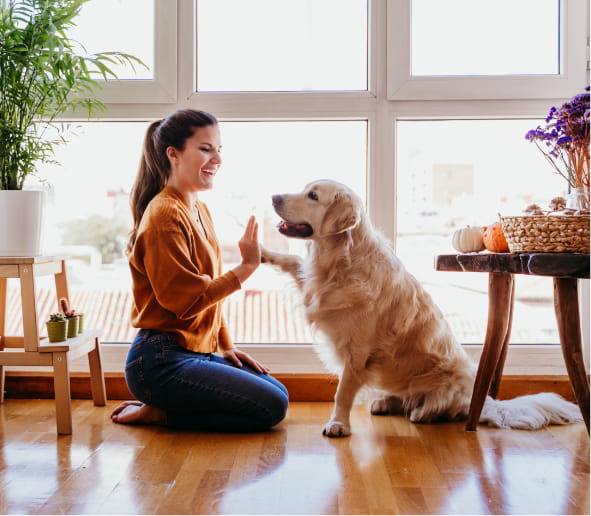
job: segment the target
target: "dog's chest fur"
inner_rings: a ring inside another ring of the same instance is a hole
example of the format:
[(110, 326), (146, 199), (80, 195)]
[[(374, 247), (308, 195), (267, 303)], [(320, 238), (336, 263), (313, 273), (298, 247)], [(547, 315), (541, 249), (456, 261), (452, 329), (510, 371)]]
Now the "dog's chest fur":
[[(366, 353), (375, 348), (377, 335), (373, 329), (380, 329), (380, 310), (388, 309), (380, 299), (383, 289), (392, 284), (393, 278), (392, 258), (377, 247), (373, 248), (364, 242), (363, 251), (357, 246), (354, 238), (335, 242), (328, 247), (315, 244), (310, 248), (307, 258), (303, 262), (301, 271), (303, 300), (308, 321), (328, 339), (319, 343), (317, 348), (324, 363), (332, 370), (338, 370), (345, 363), (355, 363), (362, 367), (372, 358)], [(366, 263), (372, 263), (373, 267), (368, 268)], [(367, 331), (372, 328), (371, 336)]]

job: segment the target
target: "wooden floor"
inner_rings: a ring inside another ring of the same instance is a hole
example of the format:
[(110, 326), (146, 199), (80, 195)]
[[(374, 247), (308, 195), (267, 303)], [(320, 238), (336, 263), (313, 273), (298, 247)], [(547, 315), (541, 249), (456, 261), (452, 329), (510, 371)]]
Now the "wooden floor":
[(90, 400), (74, 400), (74, 435), (56, 436), (53, 400), (7, 400), (0, 407), (0, 514), (531, 514), (589, 514), (589, 439), (583, 423), (531, 432), (495, 429), (481, 425), (476, 433), (466, 433), (460, 423), (416, 425), (401, 417), (368, 415), (364, 406), (356, 406), (352, 417), (353, 437), (329, 440), (320, 434), (333, 404), (324, 402), (292, 402), (286, 420), (270, 433), (244, 435), (206, 434), (152, 427), (130, 427), (111, 423), (108, 415), (117, 402), (108, 402), (107, 407), (94, 407)]

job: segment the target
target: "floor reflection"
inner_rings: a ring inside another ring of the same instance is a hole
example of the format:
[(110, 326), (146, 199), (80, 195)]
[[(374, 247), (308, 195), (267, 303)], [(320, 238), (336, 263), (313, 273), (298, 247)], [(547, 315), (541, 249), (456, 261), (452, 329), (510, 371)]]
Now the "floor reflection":
[[(446, 423), (430, 425), (413, 425), (398, 418), (369, 416), (361, 409), (356, 409), (354, 417), (354, 435), (345, 439), (328, 439), (320, 435), (320, 425), (290, 425), (287, 432), (287, 452), (284, 461), (268, 475), (238, 486), (228, 486), (220, 492), (216, 513), (329, 514), (510, 514), (577, 514), (589, 509), (589, 449), (583, 424), (572, 430), (572, 436), (580, 444), (575, 457), (548, 431), (532, 432), (481, 427), (476, 433), (465, 432), (461, 423)], [(305, 442), (297, 442), (297, 434), (310, 436)]]
[[(438, 466), (446, 475), (446, 482), (449, 487), (449, 494), (436, 509), (439, 514), (587, 514), (589, 506), (589, 445), (585, 429), (582, 424), (564, 430), (572, 433), (579, 445), (578, 454), (572, 455), (547, 429), (535, 432), (480, 427), (477, 433), (457, 433), (464, 442), (455, 447), (459, 459), (456, 466), (450, 460), (439, 461)], [(462, 453), (471, 450), (472, 458), (468, 462), (461, 458)]]
[(249, 513), (255, 506), (257, 514), (333, 514), (336, 508), (327, 506), (327, 499), (330, 499), (339, 486), (341, 479), (339, 470), (334, 456), (289, 452), (281, 466), (265, 476), (243, 485), (227, 488), (220, 501), (216, 511), (222, 514)]
[(56, 436), (53, 400), (14, 403), (15, 409), (5, 418), (6, 406), (0, 408), (0, 513), (42, 514), (386, 514), (589, 514), (589, 439), (583, 423), (531, 432), (480, 427), (477, 432), (465, 432), (462, 423), (414, 425), (405, 418), (370, 416), (364, 406), (355, 406), (352, 415), (353, 436), (333, 440), (322, 436), (321, 429), (330, 414), (331, 403), (293, 403), (286, 420), (272, 432), (241, 435), (185, 432), (153, 427), (131, 427), (113, 424), (109, 419), (110, 408), (95, 408), (90, 401), (74, 401), (75, 429), (73, 436)]

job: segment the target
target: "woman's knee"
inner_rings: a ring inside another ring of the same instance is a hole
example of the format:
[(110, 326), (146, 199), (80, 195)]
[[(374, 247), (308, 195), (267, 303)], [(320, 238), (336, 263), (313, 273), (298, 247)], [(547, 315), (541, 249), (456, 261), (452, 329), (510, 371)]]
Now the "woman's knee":
[(283, 420), (286, 416), (289, 403), (288, 396), (278, 388), (274, 388), (272, 394), (268, 397), (266, 405), (266, 422), (269, 427), (273, 427)]

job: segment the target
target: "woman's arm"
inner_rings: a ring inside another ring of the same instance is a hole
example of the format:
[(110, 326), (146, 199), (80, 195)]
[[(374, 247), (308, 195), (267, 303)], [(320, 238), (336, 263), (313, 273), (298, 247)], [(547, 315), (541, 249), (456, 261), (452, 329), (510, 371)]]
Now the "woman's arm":
[(191, 255), (186, 236), (180, 228), (159, 228), (141, 232), (134, 245), (134, 259), (131, 265), (140, 268), (139, 272), (148, 278), (151, 291), (160, 305), (180, 319), (186, 320), (195, 317), (198, 313), (219, 302), (242, 287), (234, 272), (230, 271), (216, 278), (199, 270)]

